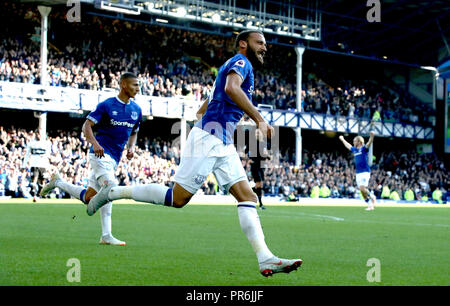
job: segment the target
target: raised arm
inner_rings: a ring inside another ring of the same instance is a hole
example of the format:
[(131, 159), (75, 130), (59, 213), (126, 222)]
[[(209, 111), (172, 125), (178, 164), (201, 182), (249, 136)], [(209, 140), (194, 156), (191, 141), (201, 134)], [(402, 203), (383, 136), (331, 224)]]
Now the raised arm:
[(366, 145), (366, 148), (369, 149), (373, 142), (374, 138), (374, 133), (372, 130), (370, 133), (370, 137)]
[(352, 145), (346, 141), (342, 135), (338, 137), (340, 138), (339, 139), (349, 151), (350, 149), (351, 151)]
[(241, 87), (243, 80), (238, 74), (234, 72), (230, 72), (227, 77), (225, 87), (225, 92), (238, 107), (239, 107), (255, 122), (257, 126), (266, 137), (271, 138), (273, 133), (273, 128), (266, 122), (257, 109), (252, 103), (244, 92)]

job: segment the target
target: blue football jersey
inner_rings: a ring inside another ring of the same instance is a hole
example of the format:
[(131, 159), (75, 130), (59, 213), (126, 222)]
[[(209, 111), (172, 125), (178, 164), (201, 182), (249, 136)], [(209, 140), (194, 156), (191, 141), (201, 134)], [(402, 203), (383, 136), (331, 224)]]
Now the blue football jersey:
[[(106, 154), (110, 155), (119, 164), (124, 149), (131, 134), (138, 131), (142, 117), (141, 109), (131, 98), (128, 104), (120, 101), (118, 97), (112, 97), (98, 104), (95, 110), (90, 113), (87, 118), (95, 123), (97, 131), (95, 136), (100, 145), (104, 148)], [(93, 153), (93, 149), (91, 145), (90, 152)]]
[(222, 65), (219, 70), (211, 93), (206, 111), (201, 120), (197, 122), (196, 126), (218, 137), (225, 144), (229, 144), (233, 143), (234, 132), (238, 123), (241, 119), (244, 113), (242, 109), (235, 104), (225, 92), (225, 87), (227, 76), (230, 72), (235, 72), (242, 78), (243, 82), (241, 87), (251, 102), (254, 89), (254, 77), (252, 65), (248, 59), (242, 54), (238, 53)]
[(351, 146), (351, 151), (353, 154), (355, 162), (356, 173), (369, 172), (370, 172), (370, 167), (368, 161), (368, 150), (365, 145), (359, 148), (359, 149), (355, 147)]

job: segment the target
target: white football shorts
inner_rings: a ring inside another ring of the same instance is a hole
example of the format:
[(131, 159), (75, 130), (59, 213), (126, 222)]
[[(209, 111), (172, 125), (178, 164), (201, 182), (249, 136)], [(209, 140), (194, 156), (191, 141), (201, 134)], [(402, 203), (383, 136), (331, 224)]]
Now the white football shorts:
[(197, 127), (193, 127), (189, 134), (184, 148), (182, 154), (180, 164), (174, 178), (176, 182), (193, 195), (200, 188), (210, 173), (214, 174), (220, 188), (227, 191), (236, 183), (248, 179), (239, 156), (233, 144), (226, 145), (215, 136)]
[(363, 172), (361, 173), (357, 173), (356, 176), (356, 182), (358, 187), (361, 186), (363, 186), (368, 187), (370, 178), (370, 172)]
[(104, 154), (104, 157), (96, 157), (94, 153), (89, 153), (90, 172), (89, 176), (88, 187), (92, 188), (98, 192), (103, 184), (104, 184), (103, 180), (113, 181), (117, 183), (117, 180), (115, 176), (115, 171), (117, 167), (117, 163), (109, 154)]

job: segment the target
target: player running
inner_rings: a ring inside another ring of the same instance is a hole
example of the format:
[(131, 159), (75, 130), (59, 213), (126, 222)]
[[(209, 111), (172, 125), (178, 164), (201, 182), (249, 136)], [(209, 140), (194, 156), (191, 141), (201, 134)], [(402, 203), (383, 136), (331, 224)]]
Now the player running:
[(162, 185), (154, 184), (131, 186), (119, 186), (108, 184), (103, 187), (96, 196), (92, 198), (88, 206), (87, 213), (91, 216), (104, 204), (117, 199), (128, 199), (180, 208), (187, 204), (211, 172), (215, 175), (220, 187), (233, 195), (238, 202), (237, 206), (240, 225), (256, 254), (261, 274), (267, 277), (275, 273), (283, 272), (288, 273), (298, 268), (302, 263), (302, 259), (281, 259), (273, 255), (265, 243), (264, 236), (256, 208), (258, 200), (250, 186), (239, 156), (233, 143), (234, 130), (245, 112), (255, 122), (265, 137), (272, 137), (274, 129), (266, 122), (251, 102), (254, 85), (253, 67), (263, 65), (266, 50), (266, 43), (263, 33), (259, 31), (244, 31), (237, 35), (235, 46), (240, 49), (238, 53), (227, 61), (220, 68), (209, 100), (205, 101), (197, 113), (201, 118), (192, 129), (187, 139), (178, 170), (174, 178), (175, 182), (173, 189)]
[[(52, 190), (57, 187), (63, 190), (87, 205), (93, 197), (105, 182), (110, 182), (110, 184), (117, 184), (115, 176), (115, 171), (120, 161), (125, 146), (127, 146), (127, 151), (126, 156), (128, 160), (132, 159), (134, 152), (138, 132), (142, 116), (141, 108), (132, 100), (139, 91), (139, 85), (137, 77), (133, 74), (129, 73), (123, 73), (120, 79), (121, 90), (118, 96), (110, 98), (98, 104), (95, 110), (89, 114), (82, 128), (84, 134), (87, 140), (91, 145), (89, 156), (90, 170), (89, 180), (87, 189), (81, 186), (70, 184), (61, 179), (58, 173), (54, 174), (49, 182), (41, 191), (41, 196), (45, 196)], [(118, 245), (125, 245), (126, 243), (115, 238), (111, 232), (111, 224), (112, 202), (107, 202), (100, 210), (101, 217), (102, 235), (99, 244)], [(95, 137), (93, 130), (94, 125), (97, 131)]]
[(356, 136), (353, 140), (353, 146), (345, 140), (343, 136), (339, 136), (340, 141), (344, 144), (344, 146), (348, 149), (353, 153), (354, 157), (356, 172), (356, 181), (359, 188), (364, 199), (368, 205), (367, 210), (374, 210), (376, 202), (376, 198), (374, 194), (369, 192), (368, 187), (369, 182), (370, 178), (370, 168), (368, 160), (368, 155), (369, 149), (373, 142), (374, 138), (374, 132), (370, 132), (370, 137), (366, 145), (364, 145), (364, 138), (360, 136)]

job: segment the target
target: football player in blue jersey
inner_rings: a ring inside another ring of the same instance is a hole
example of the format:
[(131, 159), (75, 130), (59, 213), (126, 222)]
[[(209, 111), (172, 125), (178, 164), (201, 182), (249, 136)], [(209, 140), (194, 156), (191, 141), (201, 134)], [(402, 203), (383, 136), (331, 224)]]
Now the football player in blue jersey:
[[(126, 156), (128, 160), (133, 158), (137, 135), (142, 117), (141, 108), (132, 100), (139, 91), (139, 83), (137, 77), (130, 73), (121, 74), (120, 83), (121, 89), (118, 96), (110, 98), (98, 104), (95, 110), (89, 114), (82, 128), (85, 137), (91, 145), (89, 154), (90, 174), (87, 190), (82, 186), (74, 185), (64, 181), (57, 173), (53, 174), (51, 180), (41, 191), (41, 195), (44, 196), (57, 187), (87, 204), (106, 181), (110, 185), (118, 185), (115, 176), (115, 171), (121, 159), (125, 146), (127, 147)], [(125, 245), (125, 242), (116, 239), (111, 232), (111, 222), (112, 202), (109, 202), (100, 209), (102, 232), (100, 244), (117, 245)], [(95, 137), (93, 129), (96, 129)]]
[(253, 68), (262, 66), (267, 49), (264, 35), (261, 31), (248, 30), (238, 34), (235, 45), (239, 50), (237, 54), (225, 62), (220, 68), (209, 99), (203, 103), (197, 114), (200, 119), (189, 133), (182, 155), (180, 164), (174, 178), (175, 182), (173, 189), (162, 185), (154, 184), (131, 186), (113, 186), (105, 185), (89, 203), (87, 213), (91, 216), (104, 204), (117, 199), (128, 199), (180, 208), (186, 205), (201, 186), (210, 173), (214, 174), (220, 187), (233, 195), (238, 203), (237, 208), (241, 229), (247, 237), (256, 254), (261, 274), (267, 277), (275, 273), (283, 272), (288, 273), (298, 268), (302, 263), (302, 259), (281, 259), (273, 255), (266, 244), (256, 208), (258, 200), (249, 183), (233, 141), (234, 133), (237, 124), (245, 113), (252, 119), (265, 137), (272, 137), (274, 129), (266, 122), (252, 102), (252, 95), (254, 88), (254, 79)]
[(376, 198), (374, 194), (369, 191), (368, 186), (370, 178), (370, 167), (369, 163), (368, 156), (369, 149), (373, 142), (374, 138), (374, 132), (370, 132), (370, 136), (366, 145), (364, 142), (364, 138), (360, 136), (356, 136), (353, 140), (353, 146), (345, 140), (343, 136), (339, 136), (339, 138), (346, 148), (350, 150), (353, 154), (355, 163), (356, 175), (356, 182), (361, 193), (364, 199), (368, 204), (367, 210), (374, 210), (376, 202)]

